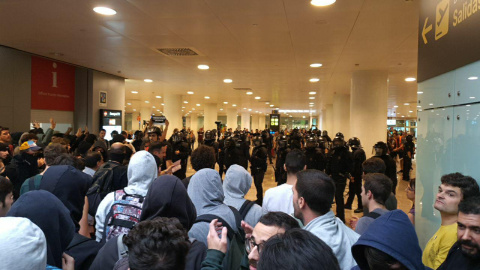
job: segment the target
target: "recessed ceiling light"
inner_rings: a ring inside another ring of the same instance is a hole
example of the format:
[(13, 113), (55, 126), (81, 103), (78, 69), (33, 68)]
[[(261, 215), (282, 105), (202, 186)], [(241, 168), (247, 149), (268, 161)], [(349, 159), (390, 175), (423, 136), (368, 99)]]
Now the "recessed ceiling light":
[(417, 108), (421, 108), (423, 106), (418, 105)]
[(145, 103), (149, 103), (149, 101), (145, 101)]
[(313, 83), (316, 82), (317, 82), (321, 79), (315, 78), (311, 78), (309, 81)]
[(166, 104), (162, 103), (160, 104), (163, 106)]
[(316, 98), (314, 97), (309, 97), (309, 99), (313, 100), (314, 99)]
[(206, 99), (210, 99), (210, 97), (208, 96), (203, 97)]
[(398, 108), (398, 105), (396, 105), (392, 107), (397, 108)]
[(475, 76), (471, 76), (473, 77), (469, 77), (468, 80), (476, 80), (479, 78)]
[(416, 81), (416, 78), (410, 77), (406, 78), (405, 79), (406, 82), (411, 82)]
[(311, 102), (308, 104), (312, 105), (315, 103)]
[(209, 68), (209, 66), (207, 65), (198, 65), (198, 69), (203, 70), (208, 70)]
[(220, 111), (223, 111), (223, 108), (220, 108)]
[(311, 0), (311, 4), (315, 6), (327, 6), (332, 4), (336, 2), (336, 0)]
[(201, 104), (196, 104), (196, 106), (201, 106)]
[(136, 109), (133, 109), (133, 111), (136, 111)]
[(233, 108), (234, 107), (238, 106), (236, 104), (232, 104)]
[(192, 108), (192, 110), (195, 110), (195, 108)]
[(271, 106), (270, 104), (270, 107), (274, 107), (273, 103)]
[(316, 68), (320, 67), (323, 65), (320, 63), (314, 63), (309, 65), (311, 66), (309, 67)]
[(413, 113), (413, 111), (409, 111), (409, 113)]
[(185, 109), (184, 105), (183, 107), (182, 105), (182, 109)]
[(127, 105), (131, 105), (131, 103), (127, 103)]
[(252, 111), (252, 109), (248, 109), (248, 111)]
[(310, 104), (309, 107), (313, 107), (315, 105)]
[(302, 118), (306, 118), (306, 116), (302, 116)]
[(405, 107), (406, 106), (410, 105), (410, 103), (404, 103)]
[(150, 83), (154, 81), (150, 79), (144, 79), (144, 82)]
[(471, 96), (473, 97), (468, 97), (471, 99), (475, 99), (475, 97)]
[(265, 102), (266, 105), (267, 103), (267, 105), (271, 103), (267, 102)]
[(310, 94), (308, 95), (315, 95), (317, 93), (313, 91), (308, 93)]
[(156, 107), (157, 106), (153, 106), (151, 107), (155, 109)]
[(227, 104), (229, 103), (225, 101), (225, 102), (222, 103)]
[(156, 98), (161, 99), (159, 98), (163, 98), (160, 96), (156, 96)]
[(160, 112), (159, 108), (158, 110), (157, 108), (157, 112)]
[(96, 7), (92, 10), (94, 10), (94, 12), (104, 15), (105, 15), (109, 16), (114, 15), (117, 13), (116, 11), (110, 8), (106, 7)]
[(403, 114), (402, 117), (405, 117)]
[(248, 108), (243, 108), (245, 110)]
[(137, 94), (139, 92), (137, 91), (131, 91), (132, 94)]
[(262, 98), (260, 97), (255, 97), (256, 100), (260, 100)]
[(417, 94), (423, 94), (423, 91), (417, 91)]
[(193, 95), (195, 93), (192, 91), (188, 91), (187, 94)]
[(224, 79), (224, 81), (223, 79), (224, 83), (231, 83), (234, 81), (231, 79)]
[(184, 101), (185, 104), (188, 104), (188, 101)]
[(252, 95), (254, 93), (252, 92), (246, 92), (247, 95)]

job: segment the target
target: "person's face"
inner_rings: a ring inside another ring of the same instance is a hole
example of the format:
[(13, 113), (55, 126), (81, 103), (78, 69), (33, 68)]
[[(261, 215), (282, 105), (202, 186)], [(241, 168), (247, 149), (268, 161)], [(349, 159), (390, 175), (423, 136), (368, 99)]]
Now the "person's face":
[(454, 214), (458, 213), (458, 205), (463, 197), (462, 193), (460, 188), (442, 184), (439, 187), (438, 192), (436, 196), (436, 200), (434, 204), (434, 208), (441, 212), (450, 214)]
[(410, 186), (410, 183), (405, 190), (406, 191), (406, 195), (409, 200), (414, 201), (415, 199), (415, 189)]
[(293, 199), (294, 213), (294, 217), (303, 221), (303, 214), (301, 208), (302, 205), (303, 207), (303, 204), (301, 205), (300, 199), (303, 203), (303, 198), (299, 198), (298, 191), (296, 190), (296, 186), (295, 184), (292, 188), (293, 192)]
[(148, 136), (151, 142), (152, 141), (157, 141), (158, 139), (158, 137), (156, 133), (149, 133)]
[(480, 259), (480, 215), (472, 214), (465, 214), (459, 211), (458, 220), (458, 225), (457, 234), (460, 246), (461, 252), (468, 257), (478, 260)]
[(166, 157), (167, 150), (167, 146), (164, 146), (164, 148), (163, 146), (159, 152), (155, 151), (155, 153), (160, 159), (164, 160)]
[(5, 200), (5, 204), (0, 203), (1, 209), (0, 207), (0, 212), (2, 212), (4, 217), (7, 214), (10, 209), (13, 202), (13, 194), (11, 191), (10, 193), (6, 195)]
[(2, 132), (1, 130), (0, 137), (0, 141), (7, 143), (10, 143), (11, 142), (11, 138), (10, 131), (8, 130), (3, 130)]
[(362, 185), (361, 191), (362, 201), (362, 205), (363, 207), (368, 208), (368, 195), (365, 190), (364, 185)]
[(250, 245), (250, 253), (248, 254), (249, 264), (250, 270), (256, 270), (256, 268), (260, 255), (258, 248), (260, 247), (260, 251), (264, 243), (273, 236), (278, 234), (282, 234), (285, 232), (284, 229), (274, 226), (267, 226), (259, 222), (254, 228), (252, 233), (251, 242), (253, 242), (257, 245), (259, 245), (259, 247)]
[(99, 136), (101, 139), (105, 139), (104, 138), (106, 134), (105, 131), (100, 131)]
[(9, 152), (7, 151), (0, 151), (0, 158), (1, 160), (5, 160), (8, 156)]

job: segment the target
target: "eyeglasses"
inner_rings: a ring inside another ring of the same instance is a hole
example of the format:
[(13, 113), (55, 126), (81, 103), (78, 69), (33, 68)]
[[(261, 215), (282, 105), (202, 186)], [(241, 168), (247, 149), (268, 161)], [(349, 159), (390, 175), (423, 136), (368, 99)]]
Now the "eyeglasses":
[(257, 247), (257, 252), (260, 254), (263, 249), (263, 247), (264, 243), (257, 244), (255, 241), (256, 240), (252, 237), (248, 238), (246, 238), (245, 243), (246, 250), (248, 254), (256, 247)]

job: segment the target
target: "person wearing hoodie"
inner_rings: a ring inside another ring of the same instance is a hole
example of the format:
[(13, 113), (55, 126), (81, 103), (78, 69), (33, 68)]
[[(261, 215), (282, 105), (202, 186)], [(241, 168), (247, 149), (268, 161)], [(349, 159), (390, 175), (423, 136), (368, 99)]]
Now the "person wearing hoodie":
[[(232, 229), (236, 231), (237, 227), (235, 217), (233, 211), (224, 202), (225, 197), (220, 176), (218, 172), (212, 169), (202, 169), (194, 174), (188, 186), (188, 194), (196, 208), (197, 216), (208, 214), (216, 215), (228, 223)], [(188, 234), (190, 238), (194, 238), (203, 243), (207, 246), (207, 236), (209, 232), (209, 222), (198, 222), (192, 226)]]
[(87, 209), (85, 207), (85, 197), (88, 189), (91, 184), (91, 178), (87, 175), (71, 166), (64, 165), (51, 166), (45, 174), (40, 185), (40, 189), (48, 191), (55, 195), (61, 201), (70, 212), (70, 216), (75, 225), (75, 234), (73, 239), (67, 249), (67, 251), (75, 260), (75, 269), (88, 269), (102, 246), (94, 240), (79, 234), (80, 229), (89, 225), (81, 223), (82, 218), (86, 219), (85, 213)]
[[(244, 197), (248, 192), (252, 184), (252, 178), (248, 171), (241, 166), (235, 164), (230, 167), (226, 174), (223, 186), (223, 190), (225, 195), (224, 203), (235, 208), (239, 211), (242, 209), (242, 206), (249, 203)], [(253, 227), (256, 225), (263, 214), (262, 208), (258, 204), (253, 204), (244, 217), (242, 217), (244, 221)]]
[[(148, 191), (144, 201), (142, 213), (140, 218), (140, 222), (154, 219), (158, 217), (177, 218), (187, 232), (193, 225), (197, 216), (195, 208), (187, 193), (187, 191), (182, 182), (176, 176), (164, 175), (154, 181)], [(118, 253), (119, 248), (118, 235), (107, 242), (101, 250), (89, 270), (95, 270), (112, 269), (120, 258)], [(194, 239), (190, 239), (191, 245), (186, 260), (186, 269), (201, 269), (201, 264), (206, 255), (206, 246), (202, 243)]]
[[(60, 200), (48, 191), (40, 190), (36, 191), (31, 191), (24, 194), (16, 201), (7, 215), (9, 217), (22, 217), (27, 218), (41, 229), (46, 237), (47, 245), (47, 264), (61, 268), (62, 266), (62, 256), (74, 236), (75, 230), (75, 226), (70, 216), (69, 211)], [(16, 230), (23, 234), (27, 232), (21, 230)], [(11, 251), (6, 253), (11, 255)], [(30, 269), (29, 267), (24, 269)]]
[(293, 188), (293, 194), (294, 216), (302, 221), (305, 225), (304, 229), (312, 233), (323, 241), (330, 247), (337, 258), (341, 269), (348, 270), (356, 265), (355, 261), (350, 251), (351, 246), (358, 240), (359, 235), (347, 226), (338, 218), (336, 218), (331, 208), (335, 193), (335, 183), (329, 176), (322, 172), (317, 170), (307, 170), (297, 173), (297, 181)]
[[(146, 151), (139, 151), (133, 155), (128, 166), (128, 170), (127, 174), (128, 178), (128, 185), (123, 189), (127, 195), (139, 195), (143, 197), (146, 196), (148, 189), (152, 183), (157, 177), (158, 171), (154, 157)], [(103, 234), (105, 227), (105, 220), (115, 200), (115, 192), (111, 192), (103, 199), (98, 207), (95, 217), (96, 223), (95, 227), (96, 231), (96, 239), (98, 243), (102, 241)]]
[(353, 246), (351, 249), (353, 256), (358, 265), (354, 269), (368, 270), (381, 269), (395, 269), (424, 270), (425, 268), (422, 262), (422, 253), (415, 230), (406, 214), (401, 210), (394, 210), (384, 214), (375, 220)]

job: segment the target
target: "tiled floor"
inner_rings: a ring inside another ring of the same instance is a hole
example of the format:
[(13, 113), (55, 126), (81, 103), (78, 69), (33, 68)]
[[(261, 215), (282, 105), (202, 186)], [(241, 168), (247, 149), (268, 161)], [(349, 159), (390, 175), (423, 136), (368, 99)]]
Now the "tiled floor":
[[(409, 182), (401, 180), (403, 175), (398, 174), (398, 183), (396, 191), (396, 196), (398, 203), (398, 209), (400, 209), (407, 213), (412, 206), (412, 202), (407, 199), (405, 190)], [(272, 166), (273, 165), (269, 165), (265, 176), (263, 184), (264, 192), (268, 189), (277, 186), (274, 176), (274, 170)], [(348, 225), (348, 222), (352, 216), (360, 217), (364, 214), (355, 214), (353, 210), (357, 208), (357, 200), (355, 197), (354, 203), (351, 210), (345, 210), (345, 217)], [(256, 189), (252, 181), (251, 188), (245, 198), (251, 200), (256, 200)], [(187, 172), (187, 176), (193, 174), (194, 172), (189, 162), (189, 166)], [(348, 184), (345, 193), (345, 202), (348, 196)], [(411, 175), (413, 178), (415, 174), (415, 165)], [(333, 205), (332, 207), (334, 211), (336, 207)], [(218, 171), (218, 164), (216, 168)]]

